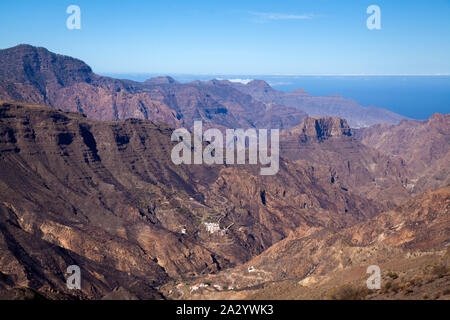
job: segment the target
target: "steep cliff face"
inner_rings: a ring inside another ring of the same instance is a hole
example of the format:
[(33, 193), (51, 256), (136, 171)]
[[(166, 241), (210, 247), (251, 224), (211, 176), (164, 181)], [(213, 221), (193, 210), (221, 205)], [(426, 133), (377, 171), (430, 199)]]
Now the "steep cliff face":
[(400, 159), (388, 156), (366, 146), (354, 138), (348, 124), (345, 120), (334, 117), (324, 117), (322, 118), (307, 118), (298, 126), (282, 132), (280, 139), (280, 153), (285, 157), (292, 160), (301, 160), (308, 161), (311, 165), (320, 164), (329, 167), (328, 178), (332, 183), (340, 186), (343, 190), (347, 190), (369, 199), (379, 202), (388, 208), (392, 208), (411, 196), (407, 186), (410, 180), (411, 174), (406, 164)]
[(345, 120), (337, 117), (309, 117), (304, 119), (300, 125), (293, 128), (290, 131), (291, 134), (300, 136), (304, 141), (312, 141), (321, 142), (326, 140), (332, 137), (351, 136), (351, 130), (349, 126)]
[[(0, 148), (1, 232), (2, 236), (1, 287), (13, 295), (21, 285), (48, 297), (69, 297), (74, 293), (66, 291), (64, 276), (66, 264), (78, 264), (87, 275), (81, 297), (98, 299), (118, 286), (142, 299), (161, 296), (153, 288), (170, 280), (210, 273), (242, 263), (262, 252), (297, 228), (324, 227), (337, 230), (365, 220), (379, 213), (385, 207), (346, 190), (328, 180), (329, 167), (320, 165), (311, 166), (308, 162), (281, 160), (279, 175), (264, 177), (259, 175), (259, 167), (247, 165), (239, 166), (173, 165), (170, 155), (174, 142), (169, 141), (173, 129), (165, 125), (142, 120), (129, 120), (122, 122), (95, 122), (76, 113), (64, 113), (49, 107), (20, 104), (0, 103)], [(212, 222), (222, 229), (212, 233), (207, 229)]]
[[(168, 127), (134, 121), (117, 124), (92, 122), (77, 114), (67, 114), (45, 107), (2, 104), (0, 110), (1, 198), (2, 261), (1, 271), (8, 280), (3, 284), (12, 289), (24, 286), (50, 297), (57, 295), (68, 296), (72, 294), (65, 289), (65, 268), (74, 263), (82, 268), (85, 285), (80, 297), (99, 298), (119, 285), (144, 298), (156, 298), (158, 294), (153, 287), (170, 278), (207, 270), (212, 271), (227, 265), (228, 261), (216, 255), (192, 237), (185, 237), (166, 228), (159, 220), (169, 217), (182, 209), (170, 194), (177, 192), (185, 195), (194, 193), (187, 174), (170, 164), (170, 158), (163, 156), (165, 145), (171, 140)], [(177, 226), (187, 218), (178, 212), (180, 218), (171, 224)], [(164, 203), (169, 199), (174, 204)], [(49, 257), (45, 253), (48, 247)]]
[(160, 120), (173, 125), (179, 124), (179, 115), (165, 105), (153, 100), (150, 95), (142, 92), (139, 83), (123, 80), (117, 80), (96, 75), (87, 64), (77, 59), (52, 53), (44, 48), (39, 48), (28, 45), (21, 45), (8, 49), (0, 50), (0, 59), (2, 63), (0, 67), (0, 77), (3, 81), (0, 91), (2, 100), (15, 101), (44, 104), (67, 111), (84, 113), (93, 119), (102, 120), (115, 120), (131, 118)]
[(45, 103), (45, 99), (43, 95), (39, 91), (39, 90), (32, 85), (28, 84), (15, 83), (10, 81), (4, 80), (0, 80), (0, 95), (3, 100), (10, 101), (20, 101), (39, 104), (44, 105)]

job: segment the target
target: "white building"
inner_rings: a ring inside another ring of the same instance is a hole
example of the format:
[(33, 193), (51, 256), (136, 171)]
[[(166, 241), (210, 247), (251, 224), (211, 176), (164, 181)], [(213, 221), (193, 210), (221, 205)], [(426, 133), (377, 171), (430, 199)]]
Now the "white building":
[(205, 223), (206, 230), (210, 233), (213, 234), (220, 231), (220, 228), (219, 223)]

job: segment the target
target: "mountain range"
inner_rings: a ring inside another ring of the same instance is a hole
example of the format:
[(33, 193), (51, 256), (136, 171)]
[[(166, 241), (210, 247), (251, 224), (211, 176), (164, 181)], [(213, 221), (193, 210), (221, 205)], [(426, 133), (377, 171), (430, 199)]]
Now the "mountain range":
[(352, 127), (363, 127), (378, 123), (394, 124), (406, 118), (387, 110), (373, 107), (369, 108), (362, 107), (354, 101), (337, 96), (321, 97), (310, 96), (302, 90), (285, 93), (273, 89), (264, 81), (256, 80), (245, 85), (224, 80), (198, 81), (182, 84), (169, 77), (159, 77), (140, 82), (103, 77), (95, 74), (89, 66), (80, 60), (52, 53), (46, 49), (25, 45), (21, 45), (0, 51), (0, 99), (4, 100), (48, 105), (67, 111), (84, 113), (94, 120), (115, 121), (131, 118), (161, 121), (176, 127), (180, 126), (191, 127), (194, 119), (226, 127), (243, 128), (257, 127), (287, 129), (299, 124), (307, 114), (311, 116), (336, 116), (346, 119)]
[[(51, 53), (43, 48), (22, 45), (0, 51), (0, 249), (0, 299), (83, 299), (298, 298), (334, 298), (349, 292), (364, 298), (392, 298), (392, 290), (384, 287), (383, 292), (362, 294), (359, 288), (340, 288), (344, 284), (360, 285), (367, 265), (382, 265), (384, 280), (395, 272), (402, 275), (391, 284), (400, 286), (419, 277), (426, 285), (409, 284), (421, 298), (435, 291), (448, 298), (448, 246), (450, 238), (449, 211), (449, 185), (450, 115), (436, 114), (426, 121), (409, 120), (383, 109), (362, 107), (342, 97), (313, 97), (300, 90), (282, 94), (258, 79), (245, 85), (223, 80), (199, 81), (183, 84), (167, 76), (137, 82), (98, 76), (83, 61)], [(205, 127), (230, 128), (280, 128), (280, 170), (276, 176), (261, 176), (257, 165), (176, 165), (171, 162), (172, 132), (177, 127), (192, 127), (195, 120), (203, 120)], [(69, 265), (80, 265), (83, 282), (81, 291), (71, 291), (66, 286), (66, 270)], [(431, 264), (429, 277), (423, 272)], [(195, 285), (199, 283), (205, 284), (200, 291)], [(409, 293), (396, 298), (415, 296)]]
[(344, 98), (338, 94), (329, 96), (319, 97), (310, 95), (302, 89), (298, 89), (287, 93), (273, 89), (269, 84), (262, 80), (254, 80), (246, 84), (235, 82), (231, 83), (231, 85), (241, 91), (250, 95), (256, 99), (268, 103), (275, 103), (300, 109), (304, 111), (311, 116), (335, 116), (346, 119), (350, 126), (354, 128), (360, 128), (380, 123), (395, 124), (407, 118), (383, 108), (367, 107), (360, 106), (355, 100)]

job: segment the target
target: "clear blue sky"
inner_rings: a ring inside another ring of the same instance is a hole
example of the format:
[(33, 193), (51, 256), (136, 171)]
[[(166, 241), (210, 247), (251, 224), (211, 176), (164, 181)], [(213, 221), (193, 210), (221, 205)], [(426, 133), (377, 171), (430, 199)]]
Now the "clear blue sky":
[[(52, 1), (0, 0), (0, 49), (24, 43), (45, 47), (52, 51), (80, 58), (100, 73), (181, 73), (204, 74), (444, 74), (450, 74), (450, 0), (421, 1), (409, 0), (372, 1), (278, 0), (260, 0), (256, 1), (232, 0), (220, 1), (186, 0), (144, 1), (92, 0)], [(366, 7), (376, 3), (381, 9), (382, 30), (371, 31), (366, 28)], [(81, 7), (81, 30), (67, 30), (66, 25), (66, 9), (71, 3)]]

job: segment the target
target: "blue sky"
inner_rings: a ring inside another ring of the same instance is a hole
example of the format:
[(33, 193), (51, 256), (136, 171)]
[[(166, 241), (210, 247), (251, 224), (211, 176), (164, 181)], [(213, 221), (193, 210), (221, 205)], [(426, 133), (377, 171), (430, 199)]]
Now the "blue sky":
[[(45, 47), (52, 51), (76, 57), (86, 61), (97, 73), (169, 73), (216, 74), (450, 74), (450, 0), (419, 1), (409, 0), (372, 1), (278, 0), (239, 1), (191, 0), (140, 1), (96, 0), (48, 1), (0, 0), (0, 49), (24, 43)], [(67, 30), (66, 25), (66, 7), (76, 3), (81, 9), (81, 30)], [(367, 6), (377, 4), (381, 9), (381, 30), (368, 30), (366, 26)]]

